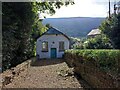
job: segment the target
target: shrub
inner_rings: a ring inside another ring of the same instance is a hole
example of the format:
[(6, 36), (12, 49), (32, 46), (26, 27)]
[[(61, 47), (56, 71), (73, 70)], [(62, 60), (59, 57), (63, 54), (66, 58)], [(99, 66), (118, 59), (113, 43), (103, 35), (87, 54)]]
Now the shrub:
[(100, 35), (102, 36), (97, 36), (94, 38), (90, 38), (85, 41), (83, 45), (85, 49), (112, 49), (113, 48), (111, 42), (105, 35)]
[[(106, 72), (112, 72), (113, 74), (117, 74), (118, 72), (118, 62), (120, 58), (120, 51), (118, 50), (106, 49), (108, 50), (102, 49), (100, 50), (96, 49), (92, 50), (94, 49), (87, 49), (83, 50), (69, 50), (65, 51), (65, 58), (66, 56), (66, 55), (72, 58), (71, 59), (74, 59), (74, 63), (75, 61), (76, 63), (76, 57), (82, 57), (83, 63), (85, 65), (91, 65), (91, 64), (95, 66), (95, 67), (100, 69), (101, 70), (105, 71)], [(77, 59), (78, 60), (79, 60), (80, 63), (81, 59), (78, 59)], [(72, 57), (71, 56), (72, 54)]]

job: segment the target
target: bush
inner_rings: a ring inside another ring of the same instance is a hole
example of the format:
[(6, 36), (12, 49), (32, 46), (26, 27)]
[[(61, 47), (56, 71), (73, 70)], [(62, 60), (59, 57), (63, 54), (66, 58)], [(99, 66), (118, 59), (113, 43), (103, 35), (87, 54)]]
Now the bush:
[[(111, 49), (107, 50), (109, 49), (105, 50), (105, 49), (100, 50), (94, 49), (96, 50), (90, 49), (89, 50), (87, 49), (83, 50), (69, 50), (65, 51), (65, 59), (67, 55), (68, 56), (72, 58), (70, 60), (73, 60), (73, 58), (75, 63), (78, 59), (79, 61), (79, 63), (83, 64), (87, 65), (91, 65), (95, 66), (95, 67), (100, 69), (101, 70), (102, 70), (106, 72), (111, 72), (115, 74), (119, 73), (118, 72), (118, 62), (120, 58), (120, 51), (118, 50), (113, 50)], [(79, 57), (81, 58), (78, 58), (76, 61), (76, 57)], [(81, 62), (82, 59), (82, 63)], [(72, 57), (71, 56), (72, 54)]]
[(83, 44), (85, 49), (112, 49), (113, 48), (110, 40), (109, 41), (109, 37), (108, 39), (105, 35), (99, 35), (101, 36), (97, 36), (94, 38), (90, 38), (85, 41), (84, 44)]

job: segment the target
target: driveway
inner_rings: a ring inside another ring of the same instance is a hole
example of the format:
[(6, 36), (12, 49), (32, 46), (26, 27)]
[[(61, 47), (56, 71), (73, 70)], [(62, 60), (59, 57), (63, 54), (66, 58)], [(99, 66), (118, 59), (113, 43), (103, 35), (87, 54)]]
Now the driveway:
[(78, 80), (72, 71), (74, 69), (69, 68), (65, 62), (61, 59), (54, 59), (52, 60), (41, 60), (33, 62), (29, 68), (28, 66), (28, 69), (20, 73), (19, 76), (15, 77), (13, 81), (5, 86), (3, 87), (8, 88), (86, 88), (90, 87), (84, 80), (80, 79), (79, 78), (79, 82)]

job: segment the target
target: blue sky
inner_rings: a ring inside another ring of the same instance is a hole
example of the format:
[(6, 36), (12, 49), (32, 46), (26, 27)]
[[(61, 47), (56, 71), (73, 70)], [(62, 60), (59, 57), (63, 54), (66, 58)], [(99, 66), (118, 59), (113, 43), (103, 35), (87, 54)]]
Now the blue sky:
[[(74, 5), (70, 5), (66, 6), (68, 7), (64, 6), (59, 9), (55, 11), (57, 12), (52, 16), (46, 14), (42, 14), (42, 16), (44, 15), (48, 18), (53, 18), (68, 17), (107, 17), (108, 15), (108, 1), (110, 0), (74, 0), (75, 4)], [(113, 12), (113, 5), (115, 1), (117, 2), (120, 0), (111, 0), (111, 12)]]

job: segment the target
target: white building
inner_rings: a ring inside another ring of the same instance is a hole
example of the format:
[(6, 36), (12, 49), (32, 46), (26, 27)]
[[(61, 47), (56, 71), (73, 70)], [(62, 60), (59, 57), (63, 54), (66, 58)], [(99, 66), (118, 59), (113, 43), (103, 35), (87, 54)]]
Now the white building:
[(115, 14), (119, 14), (120, 12), (120, 1), (115, 4), (114, 5), (114, 12)]
[(98, 29), (92, 29), (87, 35), (88, 39), (89, 37), (93, 37), (94, 38), (96, 36), (101, 35), (101, 31)]
[(117, 4), (117, 14), (120, 13), (120, 0)]
[(37, 39), (36, 48), (36, 54), (38, 55), (39, 59), (44, 58), (62, 58), (64, 53), (64, 49), (65, 50), (69, 49), (69, 43), (70, 45), (69, 39), (66, 35), (56, 29), (52, 27), (50, 28)]

